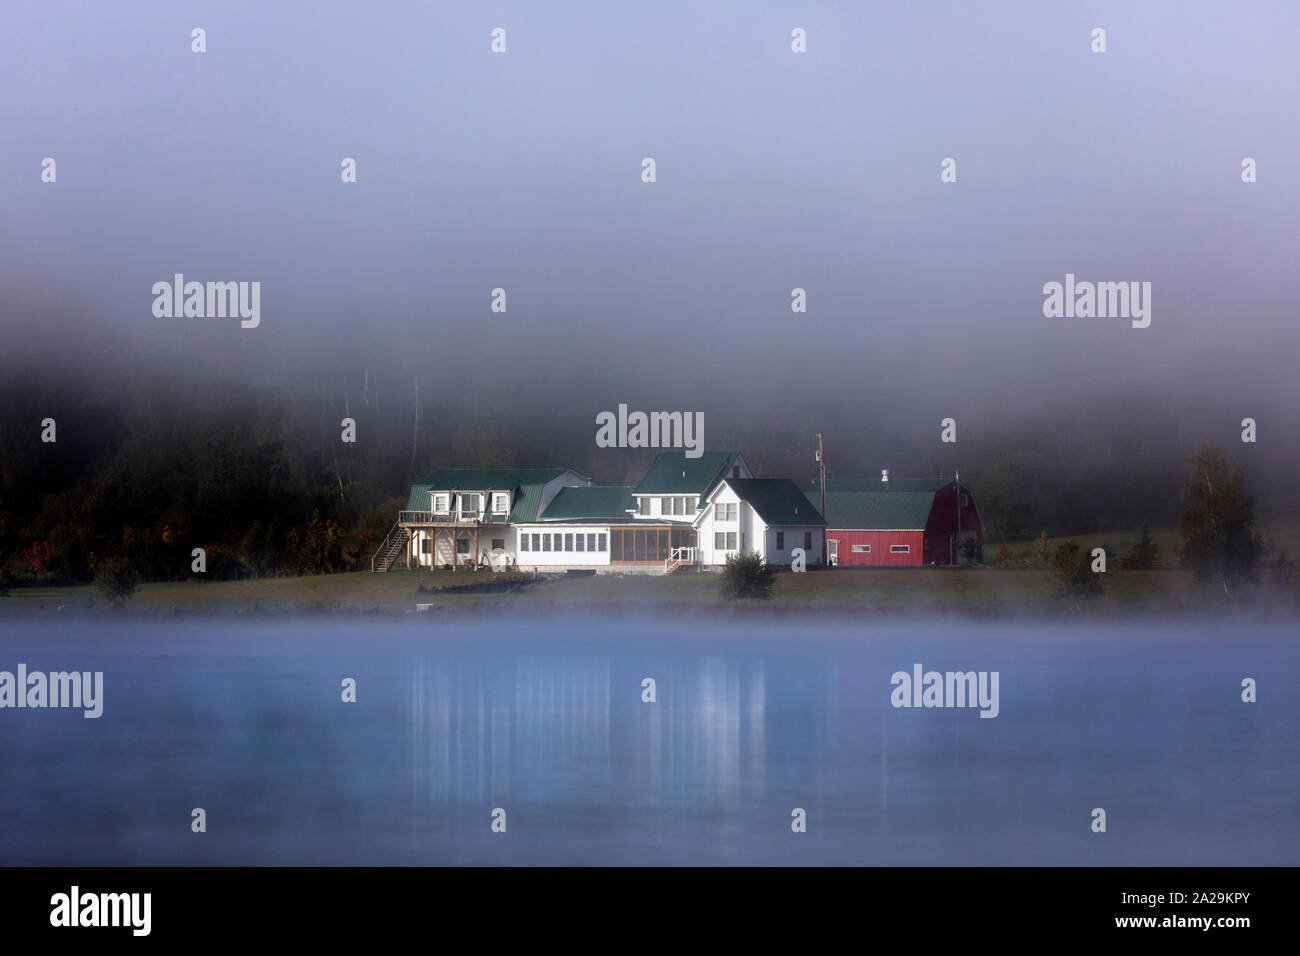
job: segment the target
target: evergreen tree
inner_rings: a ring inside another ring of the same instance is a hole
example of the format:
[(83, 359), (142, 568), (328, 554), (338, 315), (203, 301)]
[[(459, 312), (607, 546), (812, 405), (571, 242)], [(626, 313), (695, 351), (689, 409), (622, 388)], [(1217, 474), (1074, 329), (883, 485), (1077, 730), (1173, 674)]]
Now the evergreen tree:
[(1159, 547), (1151, 534), (1148, 524), (1145, 520), (1141, 526), (1139, 539), (1130, 549), (1126, 558), (1127, 567), (1140, 570), (1148, 570), (1158, 567)]

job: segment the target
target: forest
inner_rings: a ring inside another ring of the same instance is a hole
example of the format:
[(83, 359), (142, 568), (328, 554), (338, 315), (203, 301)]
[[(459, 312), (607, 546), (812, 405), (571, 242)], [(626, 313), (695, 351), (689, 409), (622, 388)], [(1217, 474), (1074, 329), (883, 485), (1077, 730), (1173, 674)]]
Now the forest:
[[(653, 449), (602, 449), (592, 438), (598, 412), (619, 402), (563, 387), (544, 403), (504, 388), (467, 398), (432, 373), (422, 377), (382, 364), (339, 361), (271, 379), (163, 367), (143, 376), (53, 377), (30, 370), (10, 375), (0, 386), (0, 573), (10, 585), (85, 583), (105, 560), (125, 561), (142, 582), (190, 578), (192, 549), (205, 548), (208, 579), (314, 574), (362, 569), (394, 521), (413, 479), (438, 467), (569, 466), (601, 483), (634, 482), (655, 453)], [(1177, 422), (1115, 423), (1125, 410), (1045, 413), (1038, 421), (1008, 416), (1005, 428), (986, 413), (979, 428), (966, 426), (955, 446), (939, 442), (939, 429), (873, 409), (766, 406), (756, 395), (707, 405), (709, 450), (742, 450), (758, 475), (790, 477), (802, 485), (815, 476), (815, 432), (825, 434), (829, 476), (875, 476), (885, 466), (897, 477), (942, 477), (957, 471), (974, 491), (986, 524), (986, 554), (1003, 542), (1153, 526), (1173, 527), (1186, 507), (1185, 462), (1204, 437)], [(1296, 501), (1285, 456), (1256, 454), (1254, 446), (1240, 444), (1227, 457), (1250, 459), (1245, 468), (1260, 515), (1295, 515)], [(355, 419), (356, 442), (343, 442), (342, 419)], [(55, 441), (42, 441), (45, 420), (53, 420)]]

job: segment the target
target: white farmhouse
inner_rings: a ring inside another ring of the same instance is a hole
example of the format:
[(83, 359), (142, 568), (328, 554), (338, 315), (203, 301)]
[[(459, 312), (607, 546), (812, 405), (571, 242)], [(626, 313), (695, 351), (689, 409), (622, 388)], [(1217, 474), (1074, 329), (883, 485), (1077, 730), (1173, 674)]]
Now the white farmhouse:
[(726, 478), (708, 496), (695, 523), (698, 534), (698, 563), (706, 570), (724, 565), (729, 556), (738, 553), (756, 553), (772, 566), (791, 566), (795, 549), (803, 549), (806, 566), (811, 567), (822, 563), (825, 522), (804, 493), (789, 479)]

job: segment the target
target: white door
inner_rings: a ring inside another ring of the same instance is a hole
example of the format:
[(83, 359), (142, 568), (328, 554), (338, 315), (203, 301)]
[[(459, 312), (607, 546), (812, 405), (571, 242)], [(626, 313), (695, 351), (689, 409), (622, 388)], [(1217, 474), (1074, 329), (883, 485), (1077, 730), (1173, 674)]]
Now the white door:
[(828, 547), (828, 562), (832, 567), (838, 564), (838, 539), (829, 539), (827, 543)]

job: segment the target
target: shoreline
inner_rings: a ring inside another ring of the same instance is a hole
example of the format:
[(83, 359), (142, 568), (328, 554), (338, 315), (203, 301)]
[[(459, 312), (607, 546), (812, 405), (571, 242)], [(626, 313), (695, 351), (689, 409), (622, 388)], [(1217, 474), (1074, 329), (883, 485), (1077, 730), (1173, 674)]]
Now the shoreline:
[(812, 626), (820, 619), (876, 621), (941, 620), (985, 622), (1035, 620), (1050, 623), (1085, 620), (1105, 623), (1212, 618), (1294, 618), (1300, 609), (1300, 594), (1262, 582), (1225, 596), (1213, 586), (1197, 584), (1185, 570), (1114, 572), (1100, 598), (1078, 599), (1060, 596), (1050, 571), (976, 568), (957, 570), (842, 570), (778, 575), (771, 599), (723, 600), (717, 575), (648, 576), (618, 575), (501, 580), (489, 572), (350, 572), (334, 575), (203, 582), (192, 581), (145, 584), (124, 605), (112, 606), (90, 586), (15, 588), (0, 598), (0, 620), (67, 618), (104, 620), (163, 619), (261, 620), (346, 618), (455, 620), (496, 619), (530, 616), (549, 618), (671, 617), (718, 621), (797, 620)]

